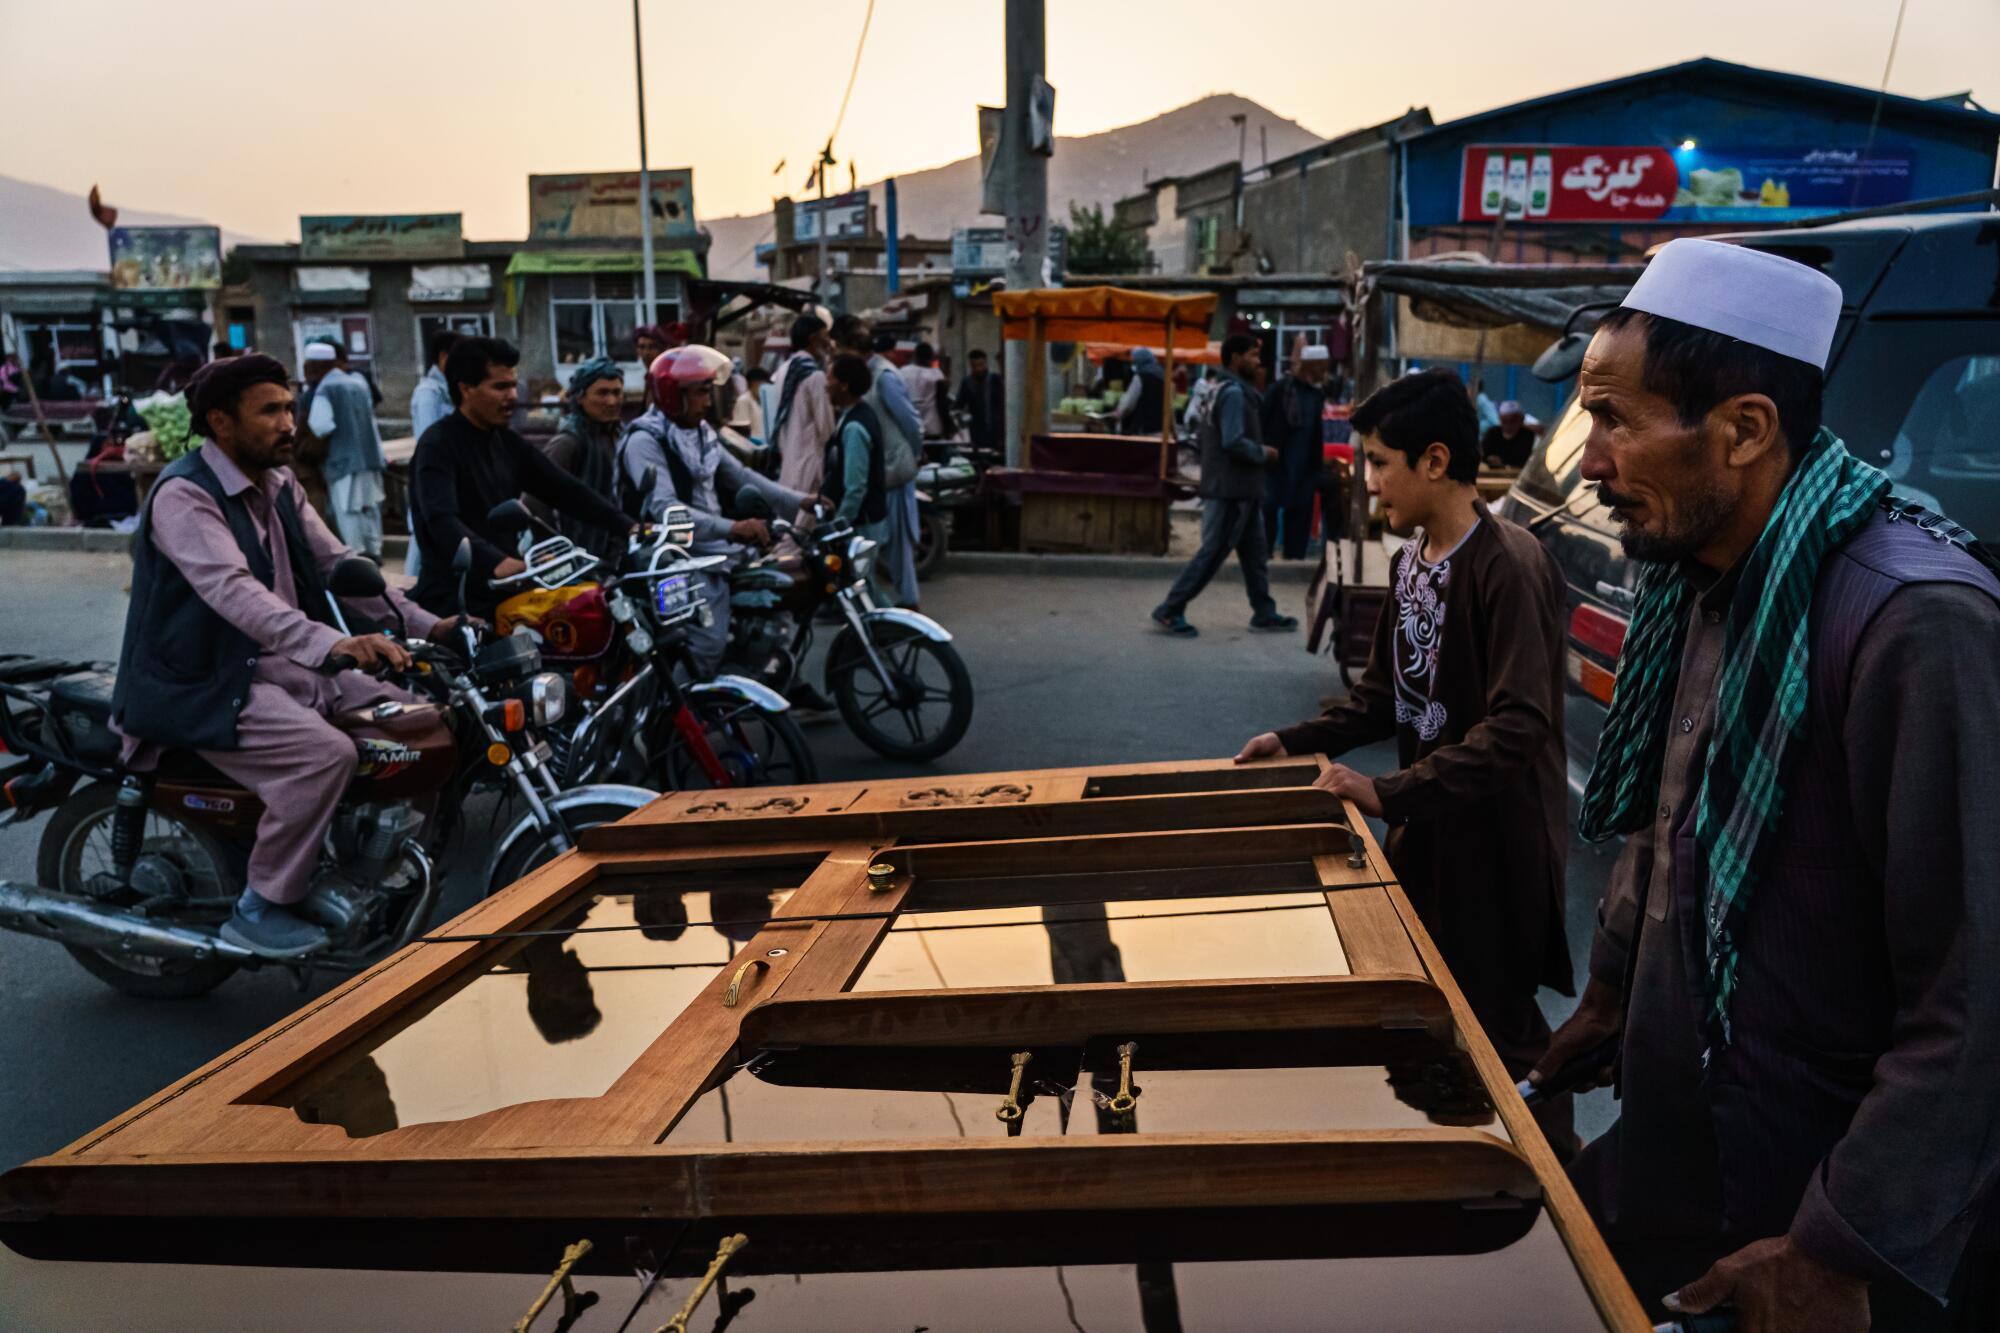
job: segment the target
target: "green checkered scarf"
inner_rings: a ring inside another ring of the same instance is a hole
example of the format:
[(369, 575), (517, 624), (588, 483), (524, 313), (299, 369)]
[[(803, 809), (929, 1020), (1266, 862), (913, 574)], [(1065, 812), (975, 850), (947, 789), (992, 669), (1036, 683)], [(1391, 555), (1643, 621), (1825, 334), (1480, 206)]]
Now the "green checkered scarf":
[[(1714, 726), (1696, 800), (1694, 840), (1706, 874), (1703, 913), (1706, 971), (1705, 1020), (1726, 1045), (1741, 935), (1759, 872), (1783, 813), (1787, 754), (1804, 729), (1808, 696), (1809, 613), (1821, 563), (1885, 505), (1915, 510), (1889, 498), (1889, 477), (1849, 454), (1839, 439), (1822, 428), (1800, 461), (1758, 541), (1745, 558), (1727, 620)], [(1582, 806), (1578, 831), (1591, 842), (1647, 825), (1657, 796), (1694, 588), (1677, 564), (1655, 563), (1641, 567), (1634, 612), (1620, 659), (1615, 693)]]

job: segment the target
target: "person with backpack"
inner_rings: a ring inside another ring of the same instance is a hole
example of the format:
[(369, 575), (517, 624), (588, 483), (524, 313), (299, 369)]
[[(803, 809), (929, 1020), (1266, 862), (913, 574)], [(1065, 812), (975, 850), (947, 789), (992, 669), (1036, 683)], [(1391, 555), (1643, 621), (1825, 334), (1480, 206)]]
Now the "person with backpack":
[(917, 610), (919, 597), (915, 568), (918, 516), (915, 480), (920, 463), (923, 427), (895, 365), (884, 353), (886, 348), (877, 344), (867, 323), (851, 313), (837, 318), (832, 329), (833, 342), (841, 352), (861, 357), (867, 365), (874, 382), (865, 399), (877, 421), (880, 438), (887, 509), (878, 564), (896, 605)]

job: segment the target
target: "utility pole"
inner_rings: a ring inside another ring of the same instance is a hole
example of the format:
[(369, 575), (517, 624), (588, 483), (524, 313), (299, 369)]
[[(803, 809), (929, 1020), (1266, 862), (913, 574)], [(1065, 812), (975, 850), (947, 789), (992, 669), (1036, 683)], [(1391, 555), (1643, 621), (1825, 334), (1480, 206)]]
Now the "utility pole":
[(817, 264), (814, 289), (819, 301), (831, 309), (828, 293), (830, 285), (828, 271), (828, 226), (825, 173), (832, 160), (830, 138), (821, 155), (816, 171), (818, 190), (818, 211), (816, 216)]
[[(1031, 145), (1030, 105), (1044, 79), (1045, 45), (1045, 0), (1007, 0), (1005, 11), (1006, 102), (1000, 148), (1007, 200), (1005, 285), (1010, 293), (1042, 286), (1048, 249), (1047, 159)], [(1031, 344), (1014, 339), (1005, 343), (1005, 395), (1007, 464), (1022, 467), (1029, 435), (1047, 431), (1046, 390), (1030, 395), (1030, 377), (1047, 378), (1046, 350), (1035, 344), (1039, 357), (1031, 357)], [(1031, 402), (1041, 408), (1035, 421), (1027, 420)]]
[(646, 129), (641, 28), (639, 0), (632, 0), (638, 109), (639, 153), (639, 203), (643, 280), (643, 322), (650, 325), (657, 322), (656, 290), (651, 209), (651, 196)]

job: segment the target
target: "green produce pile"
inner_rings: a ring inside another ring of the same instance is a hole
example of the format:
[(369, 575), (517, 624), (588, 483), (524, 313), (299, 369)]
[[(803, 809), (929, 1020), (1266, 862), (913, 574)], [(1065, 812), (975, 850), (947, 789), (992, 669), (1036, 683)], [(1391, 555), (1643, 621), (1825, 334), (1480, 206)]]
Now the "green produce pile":
[(159, 447), (162, 460), (170, 462), (198, 446), (191, 433), (191, 415), (184, 395), (157, 393), (134, 404), (135, 410), (154, 435)]

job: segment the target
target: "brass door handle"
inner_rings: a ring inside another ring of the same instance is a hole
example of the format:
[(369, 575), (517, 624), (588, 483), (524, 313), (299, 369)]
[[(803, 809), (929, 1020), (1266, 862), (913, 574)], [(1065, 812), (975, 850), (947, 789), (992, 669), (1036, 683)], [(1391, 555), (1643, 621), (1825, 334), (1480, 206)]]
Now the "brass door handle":
[(656, 1333), (687, 1333), (689, 1322), (704, 1297), (717, 1280), (731, 1257), (748, 1243), (747, 1235), (739, 1233), (724, 1239), (704, 1275), (684, 1304), (680, 1311), (664, 1324)]
[(1032, 1052), (1013, 1053), (1010, 1088), (1006, 1098), (996, 1112), (996, 1118), (1012, 1127), (1020, 1122), (1024, 1113), (1019, 1097), (1025, 1069), (1032, 1057)]
[(1118, 1094), (1109, 1101), (1108, 1109), (1115, 1114), (1125, 1115), (1131, 1113), (1136, 1105), (1136, 1096), (1131, 1083), (1132, 1060), (1136, 1050), (1136, 1042), (1127, 1042), (1116, 1048), (1120, 1059), (1120, 1082)]
[(768, 969), (768, 963), (762, 959), (753, 959), (744, 963), (737, 969), (725, 991), (722, 1001), (723, 1007), (736, 1007), (741, 987), (746, 975), (753, 969)]

